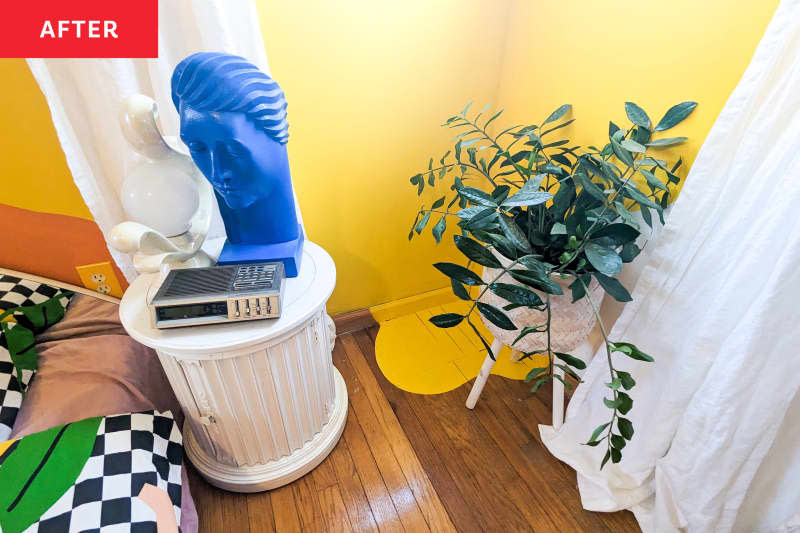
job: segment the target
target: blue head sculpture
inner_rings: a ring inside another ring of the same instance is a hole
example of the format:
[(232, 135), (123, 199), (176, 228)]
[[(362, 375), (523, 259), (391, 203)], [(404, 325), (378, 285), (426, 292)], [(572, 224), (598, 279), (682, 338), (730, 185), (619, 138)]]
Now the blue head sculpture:
[(228, 237), (217, 264), (280, 260), (284, 261), (287, 276), (295, 276), (299, 267), (303, 239), (302, 228), (298, 225), (287, 154), (288, 127), (284, 94), (276, 82), (245, 59), (229, 54), (205, 52), (190, 55), (178, 64), (173, 73), (171, 82), (172, 98), (180, 117), (180, 134), (197, 166), (214, 188)]

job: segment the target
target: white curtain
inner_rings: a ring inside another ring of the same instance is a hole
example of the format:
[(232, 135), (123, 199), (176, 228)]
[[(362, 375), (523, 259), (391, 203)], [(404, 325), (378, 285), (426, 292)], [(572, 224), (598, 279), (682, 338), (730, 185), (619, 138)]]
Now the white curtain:
[(624, 450), (621, 463), (598, 470), (605, 449), (581, 445), (595, 427), (608, 420), (610, 411), (602, 404), (608, 378), (604, 353), (591, 362), (568, 408), (567, 420), (558, 432), (542, 426), (542, 438), (553, 454), (576, 469), (584, 508), (602, 511), (632, 509), (645, 532), (800, 531), (800, 309), (800, 32), (800, 0), (782, 0), (744, 76), (723, 109), (701, 149), (679, 197), (635, 287), (633, 297), (610, 332), (611, 339), (632, 342), (655, 357), (656, 363), (641, 363), (617, 354), (616, 365), (634, 375), (633, 410), (626, 416), (634, 422), (636, 434)]
[[(139, 93), (152, 97), (158, 105), (162, 133), (167, 136), (177, 136), (179, 123), (170, 95), (170, 77), (175, 65), (189, 54), (200, 51), (222, 51), (243, 56), (269, 74), (269, 70), (256, 9), (252, 0), (166, 0), (159, 2), (159, 57), (155, 59), (27, 59), (28, 64), (47, 100), (56, 130), (74, 180), (95, 220), (104, 234), (115, 225), (126, 219), (119, 196), (126, 169), (136, 156), (123, 137), (118, 118), (121, 101), (128, 96)], [(135, 277), (136, 273), (128, 256), (110, 248), (111, 254), (129, 280)], [(209, 237), (225, 236), (224, 229), (217, 213)]]

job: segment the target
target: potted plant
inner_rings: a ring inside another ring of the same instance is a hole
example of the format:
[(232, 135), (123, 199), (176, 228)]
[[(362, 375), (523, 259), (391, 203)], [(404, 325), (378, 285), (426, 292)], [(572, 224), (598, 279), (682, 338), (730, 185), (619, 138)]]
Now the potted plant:
[[(695, 109), (696, 102), (684, 102), (671, 107), (655, 127), (642, 107), (627, 101), (624, 109), (631, 124), (626, 129), (609, 122), (608, 141), (601, 148), (572, 146), (568, 139), (558, 137), (575, 119), (563, 120), (572, 107), (563, 104), (539, 124), (513, 125), (491, 135), (489, 129), (502, 114), (502, 110), (484, 119), (488, 106), (470, 119), (470, 105), (442, 125), (456, 131), (454, 148), (443, 155), (436, 166), (432, 157), (426, 170), (410, 178), (420, 196), (427, 187), (436, 189), (446, 184), (450, 190), (417, 212), (408, 240), (432, 224), (432, 236), (440, 243), (449, 221), (457, 221), (456, 247), (468, 260), (467, 266), (446, 262), (433, 265), (449, 278), (455, 296), (472, 303), (464, 314), (444, 313), (429, 319), (437, 327), (448, 328), (467, 321), (491, 355), (490, 346), (472, 322), (477, 313), (494, 332), (514, 332), (510, 346), (524, 346), (531, 335), (535, 349), (524, 353), (525, 358), (535, 354), (547, 356), (547, 366), (531, 370), (525, 381), (533, 381), (532, 393), (549, 380), (559, 379), (570, 389), (571, 384), (553, 371), (557, 367), (580, 382), (575, 369), (586, 368), (583, 360), (555, 348), (552, 334), (555, 314), (562, 314), (566, 305), (586, 306), (592, 313), (577, 329), (599, 322), (604, 341), (610, 375), (608, 396), (603, 402), (611, 410), (610, 421), (594, 429), (586, 444), (607, 446), (601, 469), (609, 460), (619, 463), (625, 443), (633, 437), (633, 425), (625, 416), (633, 407), (629, 392), (636, 384), (631, 375), (614, 367), (615, 353), (650, 363), (654, 359), (632, 344), (610, 339), (599, 315), (599, 300), (603, 290), (619, 302), (631, 301), (631, 295), (616, 278), (624, 264), (633, 261), (641, 251), (635, 241), (644, 230), (631, 211), (640, 210), (643, 224), (652, 228), (655, 216), (663, 223), (663, 213), (680, 179), (676, 173), (683, 160), (671, 164), (659, 157), (658, 150), (684, 142), (687, 137), (663, 137), (661, 133), (677, 125)], [(475, 270), (484, 266), (483, 276)]]

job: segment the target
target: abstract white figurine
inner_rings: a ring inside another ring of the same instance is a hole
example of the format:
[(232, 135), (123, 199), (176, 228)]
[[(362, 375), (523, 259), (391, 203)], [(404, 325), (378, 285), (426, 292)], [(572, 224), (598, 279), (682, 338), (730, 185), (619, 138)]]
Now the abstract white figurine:
[(190, 157), (171, 148), (163, 138), (156, 123), (157, 105), (151, 98), (143, 95), (134, 95), (124, 100), (120, 115), (120, 121), (124, 137), (141, 156), (140, 161), (131, 169), (122, 187), (122, 201), (126, 214), (134, 220), (123, 222), (111, 228), (106, 239), (116, 249), (133, 255), (134, 266), (139, 273), (159, 271), (164, 264), (175, 266), (210, 266), (214, 261), (200, 249), (209, 231), (214, 199), (212, 187), (199, 173)]

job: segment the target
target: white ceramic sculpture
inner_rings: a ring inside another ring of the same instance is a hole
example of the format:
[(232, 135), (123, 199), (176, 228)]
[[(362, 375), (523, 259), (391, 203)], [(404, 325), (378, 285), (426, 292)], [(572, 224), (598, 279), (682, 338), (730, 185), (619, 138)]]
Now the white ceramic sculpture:
[(145, 95), (134, 95), (124, 100), (120, 115), (120, 122), (124, 136), (141, 158), (130, 171), (122, 188), (122, 202), (127, 214), (134, 220), (120, 223), (111, 229), (107, 237), (109, 243), (116, 249), (133, 255), (134, 266), (138, 272), (158, 272), (165, 263), (174, 267), (191, 266), (210, 266), (214, 261), (200, 249), (209, 231), (214, 199), (213, 192), (208, 182), (200, 175), (190, 157), (172, 149), (162, 136), (157, 125), (157, 104)]

